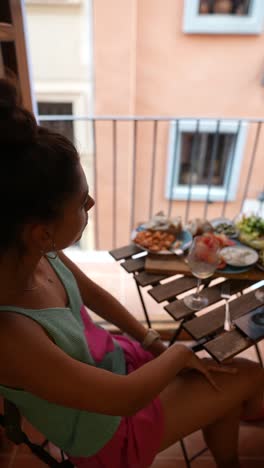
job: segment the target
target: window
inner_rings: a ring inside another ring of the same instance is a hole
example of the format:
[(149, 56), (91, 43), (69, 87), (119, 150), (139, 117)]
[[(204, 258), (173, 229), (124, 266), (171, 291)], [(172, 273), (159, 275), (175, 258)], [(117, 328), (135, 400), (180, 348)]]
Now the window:
[(53, 5), (58, 6), (62, 5), (64, 6), (71, 5), (78, 5), (80, 4), (82, 0), (26, 0), (26, 4), (39, 5), (46, 5), (44, 6)]
[(237, 15), (250, 15), (250, 8), (252, 4), (251, 0), (199, 0), (199, 14), (214, 14)]
[(232, 34), (259, 34), (263, 31), (264, 9), (264, 4), (263, 0), (185, 0), (184, 23), (183, 30), (187, 33)]
[(38, 105), (38, 112), (40, 119), (40, 125), (62, 134), (67, 137), (70, 141), (74, 143), (74, 134), (73, 121), (41, 121), (41, 115), (49, 116), (60, 115), (73, 115), (73, 107), (72, 103), (68, 102), (38, 102), (37, 107)]
[[(194, 183), (197, 185), (206, 185), (209, 178), (211, 158), (214, 146), (216, 143), (216, 154), (212, 166), (212, 184), (218, 186), (222, 186), (224, 182), (225, 169), (227, 166), (229, 157), (231, 153), (235, 138), (234, 134), (221, 133), (219, 136), (218, 142), (216, 142), (216, 134), (205, 132), (197, 135), (197, 152), (200, 157), (195, 159), (193, 165), (193, 173)], [(183, 132), (181, 136), (182, 140), (182, 145), (180, 157), (180, 161), (179, 184), (188, 184), (190, 180), (192, 148), (194, 145), (195, 133)]]
[(186, 200), (190, 195), (192, 200), (206, 200), (209, 193), (211, 201), (222, 201), (226, 199), (230, 201), (235, 199), (246, 136), (246, 124), (233, 121), (202, 120), (198, 121), (190, 120), (177, 121), (171, 123), (168, 152), (168, 168), (166, 186), (166, 198)]

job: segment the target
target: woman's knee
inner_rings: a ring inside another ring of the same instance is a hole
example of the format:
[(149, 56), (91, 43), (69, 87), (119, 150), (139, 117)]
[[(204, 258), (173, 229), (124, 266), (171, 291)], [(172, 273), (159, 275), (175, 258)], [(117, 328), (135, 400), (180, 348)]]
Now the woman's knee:
[[(250, 360), (245, 358), (240, 357), (237, 357), (230, 359), (228, 361), (224, 361), (219, 365), (230, 367), (234, 367), (243, 372), (243, 371), (256, 372), (256, 374), (260, 374), (260, 375), (264, 374), (264, 370), (262, 366), (258, 362)], [(215, 363), (214, 359), (208, 358), (204, 358), (203, 360), (209, 361), (213, 363)]]
[(242, 379), (244, 383), (248, 385), (252, 392), (253, 393), (259, 390), (264, 390), (264, 370), (262, 366), (257, 362), (242, 358), (235, 358), (227, 365), (231, 365), (236, 368), (238, 372), (238, 376)]
[[(231, 367), (237, 369), (237, 374), (233, 375), (232, 384), (231, 382), (230, 375), (224, 374), (214, 373), (213, 377), (220, 385), (225, 387), (227, 384), (227, 391), (230, 385), (233, 387), (235, 382), (236, 392), (245, 394), (245, 390), (248, 396), (257, 392), (258, 391), (264, 391), (264, 370), (259, 363), (244, 358), (236, 357), (221, 364), (224, 366)], [(208, 357), (204, 359), (208, 361)], [(211, 362), (213, 360), (209, 359)]]
[(229, 362), (235, 363), (239, 366), (243, 367), (258, 368), (262, 368), (259, 363), (259, 362), (254, 361), (246, 358), (240, 357), (235, 357)]
[(244, 372), (256, 377), (258, 379), (264, 383), (264, 370), (262, 366), (257, 362), (248, 359), (242, 358), (237, 358), (233, 359), (233, 365), (238, 368), (241, 372)]

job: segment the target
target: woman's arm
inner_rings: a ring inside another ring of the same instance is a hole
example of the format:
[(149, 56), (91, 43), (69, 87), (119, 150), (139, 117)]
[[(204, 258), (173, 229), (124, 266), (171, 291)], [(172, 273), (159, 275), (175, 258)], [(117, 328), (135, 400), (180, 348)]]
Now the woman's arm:
[(1, 355), (0, 368), (0, 383), (7, 386), (23, 389), (41, 398), (57, 404), (105, 414), (125, 416), (133, 414), (145, 406), (164, 389), (180, 370), (184, 368), (190, 360), (191, 352), (185, 347), (181, 345), (175, 345), (169, 348), (160, 356), (128, 375), (117, 375), (102, 369), (77, 361), (69, 356), (55, 344), (53, 343), (39, 324), (31, 319), (20, 315), (8, 312), (1, 312), (0, 323), (0, 351)]
[[(63, 262), (72, 272), (77, 282), (83, 300), (86, 306), (102, 318), (118, 327), (118, 328), (132, 337), (137, 341), (142, 342), (148, 330), (116, 299), (109, 293), (91, 280), (64, 254), (60, 251), (59, 256)], [(158, 339), (149, 349), (153, 354), (158, 355), (166, 349), (165, 345)]]

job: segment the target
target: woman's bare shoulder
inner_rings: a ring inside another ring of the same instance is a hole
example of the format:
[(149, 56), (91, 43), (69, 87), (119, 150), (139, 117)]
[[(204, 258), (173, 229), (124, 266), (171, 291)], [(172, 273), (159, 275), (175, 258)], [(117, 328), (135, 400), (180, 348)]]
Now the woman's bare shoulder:
[(1, 338), (5, 341), (9, 341), (13, 342), (15, 338), (23, 341), (23, 337), (25, 339), (32, 333), (39, 334), (45, 336), (49, 339), (47, 335), (42, 327), (38, 322), (33, 319), (22, 314), (18, 313), (14, 311), (8, 311), (0, 310), (0, 334)]
[(14, 312), (6, 311), (0, 311), (0, 318), (0, 383), (4, 385), (16, 386), (20, 383), (16, 381), (16, 366), (21, 364), (21, 358), (32, 353), (32, 360), (34, 360), (35, 350), (35, 345), (40, 339), (43, 345), (49, 347), (51, 340), (42, 327), (35, 321), (23, 315)]

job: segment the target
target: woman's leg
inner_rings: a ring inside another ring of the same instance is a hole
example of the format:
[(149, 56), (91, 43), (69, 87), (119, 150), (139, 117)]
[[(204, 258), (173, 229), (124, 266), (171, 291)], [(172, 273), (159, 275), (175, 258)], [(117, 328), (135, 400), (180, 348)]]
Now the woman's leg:
[(240, 423), (241, 405), (225, 415), (220, 419), (202, 428), (203, 435), (208, 448), (209, 448), (216, 462), (218, 467), (233, 468), (239, 467), (238, 445), (239, 427)]
[(253, 362), (240, 359), (235, 359), (230, 365), (238, 369), (237, 374), (213, 374), (215, 380), (222, 391), (216, 391), (206, 380), (203, 376), (191, 371), (176, 378), (160, 395), (164, 411), (164, 418), (165, 428), (160, 450), (161, 451), (191, 433), (199, 429), (203, 430), (205, 440), (214, 457), (218, 467), (239, 467), (238, 456), (238, 438), (240, 415), (245, 412), (249, 414), (259, 410), (262, 399), (264, 387), (264, 370)]

